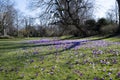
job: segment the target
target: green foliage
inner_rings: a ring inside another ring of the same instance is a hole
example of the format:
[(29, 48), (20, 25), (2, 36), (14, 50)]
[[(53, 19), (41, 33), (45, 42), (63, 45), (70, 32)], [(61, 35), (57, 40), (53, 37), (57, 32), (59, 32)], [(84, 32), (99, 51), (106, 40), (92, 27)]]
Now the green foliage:
[(96, 21), (93, 19), (88, 19), (90, 20), (86, 20), (85, 25), (86, 25), (90, 27), (94, 27), (96, 25)]
[(98, 25), (101, 26), (109, 24), (108, 23), (108, 21), (104, 18), (100, 18), (97, 22)]
[(108, 25), (108, 23), (107, 19), (103, 18), (102, 18), (98, 19), (98, 20), (96, 24), (96, 26), (94, 30), (95, 30), (99, 33), (97, 34), (101, 34), (101, 27), (107, 25)]
[(87, 31), (88, 29), (88, 35), (91, 36), (89, 35), (93, 35), (97, 34), (96, 29), (96, 21), (94, 19), (90, 19), (85, 22), (86, 30)]

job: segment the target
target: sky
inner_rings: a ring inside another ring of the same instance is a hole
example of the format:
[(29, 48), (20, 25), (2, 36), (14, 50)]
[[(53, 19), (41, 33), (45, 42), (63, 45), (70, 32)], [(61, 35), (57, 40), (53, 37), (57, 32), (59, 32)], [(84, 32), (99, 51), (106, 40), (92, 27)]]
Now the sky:
[(28, 1), (30, 0), (13, 0), (15, 3), (15, 8), (25, 15), (30, 16), (35, 16), (36, 15), (36, 11), (31, 11), (28, 7)]
[[(96, 8), (95, 12), (96, 18), (106, 17), (104, 16), (106, 16), (106, 12), (110, 9), (114, 8), (115, 6), (116, 0), (96, 0)], [(101, 7), (102, 7), (102, 8), (101, 9)]]
[[(115, 0), (94, 0), (96, 1), (95, 6), (95, 11), (94, 9), (95, 14), (95, 18), (99, 18), (104, 17), (106, 16), (106, 12), (110, 9), (115, 6)], [(27, 7), (28, 1), (30, 0), (14, 0), (16, 4), (15, 7), (26, 15), (33, 16), (35, 16), (36, 15), (36, 11), (30, 11)], [(102, 8), (101, 9), (101, 7), (102, 7)]]

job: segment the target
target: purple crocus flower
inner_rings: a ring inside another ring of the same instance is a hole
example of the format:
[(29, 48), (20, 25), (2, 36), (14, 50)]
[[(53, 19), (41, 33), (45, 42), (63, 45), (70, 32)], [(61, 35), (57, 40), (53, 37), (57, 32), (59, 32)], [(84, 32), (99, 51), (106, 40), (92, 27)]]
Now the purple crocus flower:
[(79, 76), (83, 76), (83, 72), (82, 74), (79, 70), (74, 70), (74, 73), (78, 74)]
[(117, 73), (118, 78), (120, 78), (120, 72)]
[(35, 75), (37, 77), (39, 75), (38, 71)]
[(33, 63), (34, 62), (33, 58), (31, 61), (30, 59), (30, 63)]
[(36, 51), (32, 53), (34, 54), (32, 55), (36, 55), (40, 53)]
[(100, 78), (96, 77), (92, 80), (100, 80), (98, 79)]
[(116, 58), (115, 60), (114, 58), (112, 61), (113, 64), (116, 64), (117, 62)]

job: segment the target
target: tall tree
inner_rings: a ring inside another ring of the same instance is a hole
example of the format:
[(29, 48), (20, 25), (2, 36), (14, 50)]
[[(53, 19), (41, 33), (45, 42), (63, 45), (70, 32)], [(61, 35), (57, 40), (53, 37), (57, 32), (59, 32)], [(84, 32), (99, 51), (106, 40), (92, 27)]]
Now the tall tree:
[(16, 11), (13, 4), (10, 0), (0, 0), (0, 27), (1, 33), (5, 36), (6, 36), (8, 31), (12, 31), (10, 29), (13, 27), (14, 23), (14, 22)]
[(33, 27), (34, 28), (33, 24), (34, 22), (33, 18), (29, 17), (24, 17), (24, 22), (26, 34), (26, 37), (30, 37), (30, 35), (33, 28), (33, 32), (34, 31)]
[[(65, 25), (65, 27), (69, 26), (74, 25), (74, 27), (78, 29), (81, 34), (85, 36), (86, 34), (87, 36), (86, 30), (82, 27), (81, 26), (88, 17), (91, 16), (91, 13), (90, 13), (93, 7), (92, 1), (88, 0), (32, 0), (32, 5), (36, 6), (38, 8), (43, 8), (44, 6), (44, 10), (40, 9), (41, 11), (42, 13), (43, 11), (44, 17), (47, 17), (47, 21), (49, 20), (50, 23), (61, 24)], [(43, 18), (43, 15), (42, 16)]]
[(120, 0), (117, 0), (118, 4), (119, 12), (118, 10), (119, 18), (119, 24), (118, 33), (120, 33)]

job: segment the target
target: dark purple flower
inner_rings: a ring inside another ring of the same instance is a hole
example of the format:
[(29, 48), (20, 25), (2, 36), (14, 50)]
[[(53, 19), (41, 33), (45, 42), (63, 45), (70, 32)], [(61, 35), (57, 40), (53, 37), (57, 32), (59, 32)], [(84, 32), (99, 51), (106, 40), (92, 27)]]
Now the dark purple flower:
[(36, 76), (40, 75), (39, 74), (38, 71), (35, 75)]
[(102, 64), (106, 64), (106, 61), (104, 60), (100, 60), (101, 65)]
[(97, 54), (97, 50), (93, 50), (92, 52), (94, 56), (95, 55)]
[(52, 66), (51, 71), (54, 71), (55, 67), (56, 66)]
[(36, 55), (40, 53), (36, 51), (32, 53), (34, 54), (32, 55)]
[(33, 58), (31, 61), (30, 59), (30, 63), (33, 63), (34, 62)]
[(114, 58), (112, 61), (113, 64), (116, 64), (117, 62), (116, 58), (115, 60)]
[(117, 75), (120, 79), (120, 72), (118, 72)]
[(83, 76), (83, 72), (82, 74), (79, 70), (74, 70), (74, 73), (78, 74), (79, 76)]
[(100, 80), (98, 79), (100, 78), (96, 77), (92, 80)]

